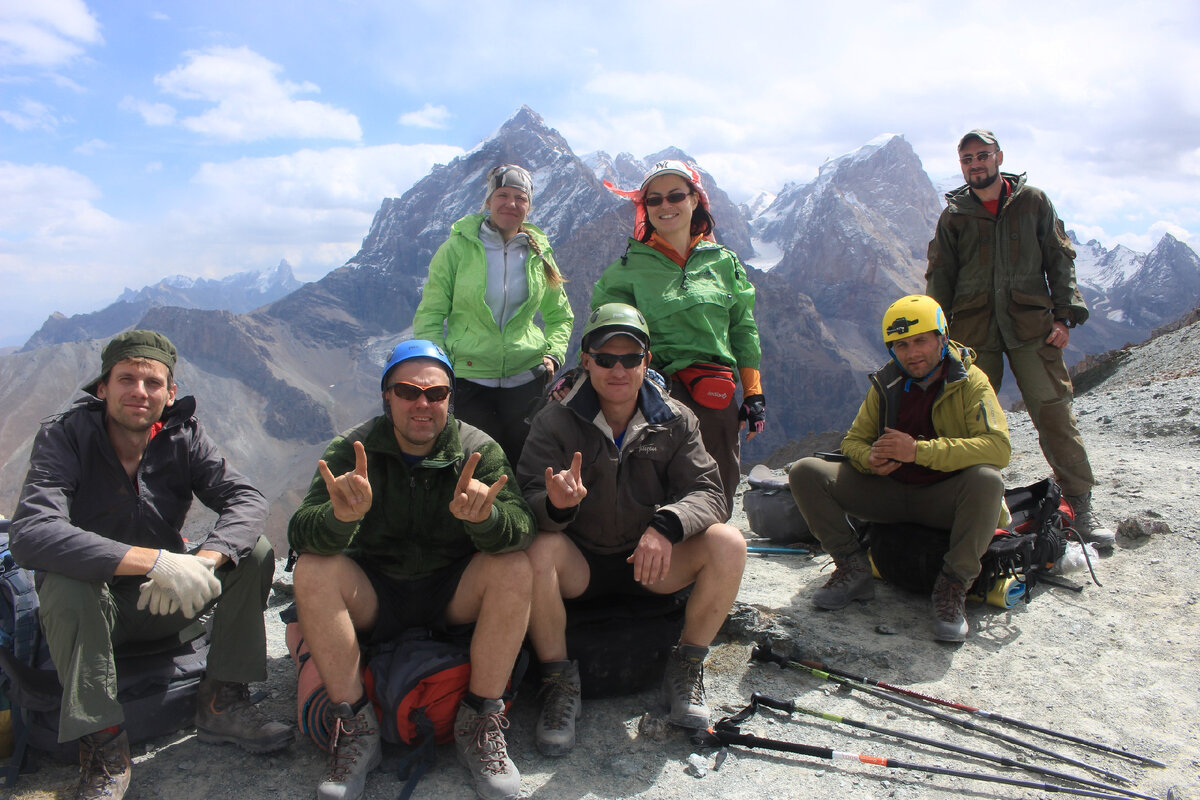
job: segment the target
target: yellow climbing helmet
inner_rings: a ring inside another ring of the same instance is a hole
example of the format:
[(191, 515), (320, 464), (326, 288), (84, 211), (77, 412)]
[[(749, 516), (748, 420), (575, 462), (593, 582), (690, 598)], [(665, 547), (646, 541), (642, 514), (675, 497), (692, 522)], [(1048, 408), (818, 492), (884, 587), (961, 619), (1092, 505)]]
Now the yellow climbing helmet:
[(884, 315), (882, 323), (883, 341), (889, 347), (897, 340), (923, 332), (935, 331), (942, 336), (947, 334), (947, 326), (943, 310), (935, 300), (925, 295), (908, 295), (897, 300), (890, 305)]

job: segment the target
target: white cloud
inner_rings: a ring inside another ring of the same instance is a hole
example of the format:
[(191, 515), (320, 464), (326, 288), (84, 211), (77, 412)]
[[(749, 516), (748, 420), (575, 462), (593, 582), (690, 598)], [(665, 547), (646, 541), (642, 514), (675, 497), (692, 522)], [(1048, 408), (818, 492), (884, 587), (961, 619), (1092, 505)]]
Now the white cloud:
[(320, 92), (312, 82), (296, 83), (280, 80), (281, 67), (246, 47), (234, 48), (218, 46), (185, 54), (186, 63), (169, 72), (155, 77), (155, 83), (162, 91), (183, 99), (216, 104), (199, 114), (184, 117), (178, 121), (185, 128), (212, 138), (233, 142), (247, 142), (275, 138), (321, 138), (357, 141), (363, 136), (357, 118), (351, 113), (327, 104), (296, 99), (296, 95)]
[(28, 1), (13, 0), (0, 3), (0, 65), (53, 68), (65, 65), (82, 55), (84, 46), (102, 43), (99, 23), (81, 0), (44, 0)]
[(49, 106), (37, 101), (27, 98), (22, 98), (18, 105), (19, 110), (15, 111), (0, 108), (0, 119), (19, 131), (24, 132), (35, 130), (51, 133), (57, 128), (60, 121)]
[(162, 103), (154, 103), (137, 99), (127, 95), (119, 104), (120, 109), (135, 113), (141, 116), (146, 124), (152, 126), (165, 126), (170, 125), (175, 121), (176, 111), (172, 106)]
[(106, 141), (99, 139), (91, 139), (82, 143), (74, 148), (74, 152), (80, 155), (91, 156), (96, 154), (102, 151), (110, 149), (110, 145)]
[(436, 129), (447, 129), (450, 116), (448, 109), (443, 105), (435, 106), (427, 102), (420, 110), (401, 114), (398, 120), (399, 124), (406, 126)]

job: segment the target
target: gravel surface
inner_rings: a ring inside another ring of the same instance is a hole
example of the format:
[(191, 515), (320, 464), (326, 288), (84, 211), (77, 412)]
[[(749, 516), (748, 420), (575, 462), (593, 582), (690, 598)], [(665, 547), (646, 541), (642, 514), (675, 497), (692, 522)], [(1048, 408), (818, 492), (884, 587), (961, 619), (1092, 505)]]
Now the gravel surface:
[[(1040, 585), (1030, 604), (1007, 610), (969, 603), (970, 636), (962, 645), (940, 644), (929, 639), (929, 599), (879, 584), (876, 599), (836, 612), (813, 611), (807, 596), (829, 575), (826, 556), (751, 557), (739, 597), (738, 612), (706, 663), (706, 683), (714, 718), (741, 708), (756, 691), (821, 711), (943, 740), (1107, 783), (1113, 780), (859, 693), (848, 693), (802, 672), (748, 662), (752, 642), (763, 634), (838, 668), (1092, 739), (1161, 760), (1168, 766), (1157, 769), (1061, 741), (991, 724), (997, 730), (1132, 779), (1131, 790), (1155, 797), (1200, 800), (1200, 583), (1200, 530), (1196, 467), (1200, 450), (1200, 327), (1195, 324), (1138, 348), (1107, 381), (1075, 402), (1077, 414), (1100, 484), (1093, 502), (1103, 520), (1122, 527), (1116, 548), (1095, 566), (1102, 587), (1089, 584), (1079, 592)], [(543, 758), (533, 749), (534, 693), (528, 685), (511, 713), (510, 749), (523, 776), (523, 794), (538, 798), (879, 798), (1043, 798), (1050, 792), (844, 761), (732, 747), (717, 770), (718, 751), (696, 745), (681, 731), (656, 724), (665, 712), (654, 692), (585, 703), (577, 750), (562, 759)], [(200, 743), (191, 730), (135, 749), (133, 798), (285, 798), (313, 796), (325, 760), (307, 740), (267, 758)], [(742, 728), (760, 736), (1042, 783), (1051, 779), (805, 716), (762, 711)], [(294, 674), (275, 612), (287, 599), (281, 591), (268, 614), (270, 670), (268, 712), (281, 719), (295, 718)], [(1005, 474), (1009, 486), (1032, 483), (1047, 471), (1026, 415), (1010, 412), (1015, 457)], [(414, 798), (469, 798), (473, 792), (448, 745)], [(75, 769), (43, 761), (39, 773), (24, 776), (13, 798), (69, 797)], [(395, 798), (401, 787), (394, 770), (402, 750), (388, 747), (383, 768), (369, 779), (366, 798)], [(698, 778), (691, 755), (708, 773)], [(734, 521), (750, 533), (740, 510)], [(1086, 572), (1068, 577), (1084, 583)]]

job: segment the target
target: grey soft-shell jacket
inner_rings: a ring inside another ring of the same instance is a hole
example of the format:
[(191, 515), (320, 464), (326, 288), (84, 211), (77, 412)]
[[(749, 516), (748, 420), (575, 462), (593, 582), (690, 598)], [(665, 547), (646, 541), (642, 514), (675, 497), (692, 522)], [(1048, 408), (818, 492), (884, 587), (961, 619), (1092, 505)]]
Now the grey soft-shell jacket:
[(251, 551), (262, 533), (269, 507), (263, 495), (225, 461), (194, 415), (196, 404), (192, 396), (179, 399), (163, 413), (164, 428), (148, 443), (134, 480), (129, 478), (111, 445), (105, 427), (105, 403), (90, 394), (78, 400), (66, 413), (43, 424), (35, 439), (28, 472), (10, 530), (10, 546), (15, 559), (22, 567), (60, 574), (85, 582), (108, 581), (132, 545), (184, 553), (186, 545), (180, 533), (194, 496), (220, 516), (202, 547), (224, 554), (236, 563)]

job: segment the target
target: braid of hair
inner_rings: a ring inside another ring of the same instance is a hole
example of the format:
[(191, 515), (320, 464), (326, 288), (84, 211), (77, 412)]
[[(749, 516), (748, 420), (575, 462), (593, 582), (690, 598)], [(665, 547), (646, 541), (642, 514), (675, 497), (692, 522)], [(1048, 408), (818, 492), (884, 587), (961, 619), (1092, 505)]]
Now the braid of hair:
[(558, 287), (565, 283), (565, 279), (559, 270), (552, 256), (543, 252), (541, 246), (526, 223), (522, 223), (521, 231), (525, 233), (531, 251), (542, 260), (544, 272), (547, 282), (552, 287)]

